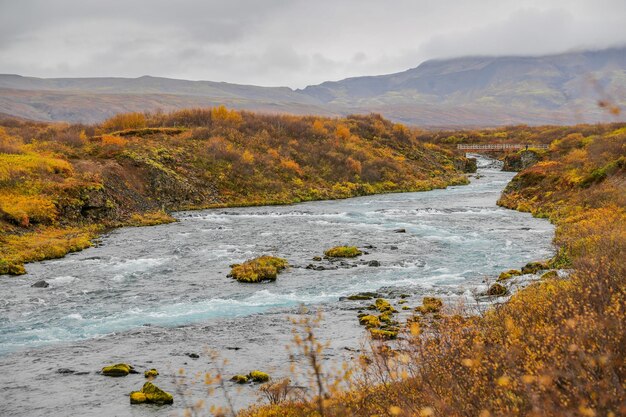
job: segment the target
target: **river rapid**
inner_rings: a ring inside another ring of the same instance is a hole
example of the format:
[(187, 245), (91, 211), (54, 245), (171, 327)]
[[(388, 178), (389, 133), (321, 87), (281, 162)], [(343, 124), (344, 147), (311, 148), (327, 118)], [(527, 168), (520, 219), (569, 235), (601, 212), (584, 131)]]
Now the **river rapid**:
[[(498, 196), (514, 174), (500, 171), (481, 158), (480, 178), (473, 178), (470, 185), (426, 192), (390, 194), (280, 206), (219, 209), (176, 213), (177, 223), (151, 227), (118, 229), (104, 236), (96, 247), (56, 260), (27, 264), (28, 275), (0, 278), (0, 389), (3, 399), (0, 409), (1, 416), (149, 416), (182, 415), (183, 406), (203, 397), (208, 404), (224, 402), (221, 388), (210, 396), (201, 382), (192, 386), (193, 375), (215, 371), (219, 363), (209, 352), (216, 352), (230, 363), (223, 366), (225, 376), (261, 369), (276, 377), (289, 376), (290, 359), (284, 346), (290, 343), (292, 325), (288, 318), (296, 316), (302, 303), (325, 314), (319, 336), (332, 344), (324, 356), (331, 361), (351, 360), (365, 336), (355, 314), (368, 301), (344, 301), (342, 297), (365, 291), (376, 291), (396, 302), (400, 294), (410, 294), (408, 306), (418, 306), (423, 295), (443, 297), (447, 304), (461, 301), (470, 306), (503, 269), (519, 268), (527, 262), (552, 256), (553, 226), (528, 214), (496, 207)], [(97, 373), (104, 365), (126, 361), (140, 371), (154, 367), (161, 372), (155, 384), (176, 396), (174, 406), (129, 405), (128, 392), (139, 389), (145, 381), (142, 374), (110, 379)], [(271, 283), (243, 284), (226, 277), (230, 264), (268, 253), (287, 258), (292, 267)], [(330, 268), (338, 266), (327, 261), (316, 262), (311, 259), (335, 245), (356, 245), (369, 252), (343, 268), (320, 270), (305, 269), (308, 264)], [(236, 387), (230, 381), (225, 385), (238, 408), (256, 401), (257, 386)], [(33, 282), (43, 279), (50, 283), (49, 288), (31, 288)], [(381, 262), (379, 267), (366, 265), (371, 259)], [(174, 382), (181, 368), (186, 374)]]

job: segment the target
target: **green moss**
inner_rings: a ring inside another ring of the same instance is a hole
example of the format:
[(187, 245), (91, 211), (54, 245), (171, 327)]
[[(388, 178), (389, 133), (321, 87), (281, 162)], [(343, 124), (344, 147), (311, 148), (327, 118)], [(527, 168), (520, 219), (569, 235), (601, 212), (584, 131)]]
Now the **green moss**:
[(380, 321), (380, 322), (389, 324), (393, 322), (393, 312), (392, 312), (388, 310), (383, 313), (381, 313), (378, 317)]
[(518, 270), (513, 269), (508, 271), (507, 271), (500, 274), (497, 280), (498, 282), (510, 279), (511, 277), (516, 276), (522, 275), (522, 272)]
[(158, 376), (159, 374), (157, 370), (153, 368), (144, 372), (144, 376), (147, 378), (154, 378)]
[(498, 283), (495, 283), (488, 289), (487, 294), (491, 296), (503, 296), (508, 294), (508, 289), (502, 285)]
[(257, 370), (254, 370), (248, 374), (248, 378), (254, 382), (263, 383), (269, 381), (270, 377), (268, 374)]
[(130, 393), (130, 403), (133, 404), (138, 404), (145, 403), (147, 400), (146, 396), (143, 392), (139, 391), (135, 391)]
[(377, 310), (381, 313), (390, 312), (392, 313), (396, 313), (397, 311), (387, 300), (380, 298), (375, 301), (375, 303), (372, 307)]
[(123, 363), (107, 366), (102, 368), (102, 374), (106, 376), (119, 377), (127, 376), (134, 368), (130, 365)]
[(377, 294), (376, 293), (364, 292), (346, 297), (347, 300), (370, 300), (377, 296)]
[(234, 376), (231, 379), (231, 381), (233, 381), (239, 384), (244, 384), (248, 382), (248, 376), (239, 374)]
[(540, 271), (543, 270), (549, 269), (549, 268), (545, 263), (541, 262), (530, 262), (523, 267), (521, 271), (524, 274), (535, 274)]
[(362, 255), (362, 253), (357, 247), (353, 246), (339, 246), (328, 249), (324, 253), (327, 257), (338, 258), (349, 258), (356, 257)]
[(542, 280), (559, 278), (558, 277), (558, 273), (554, 269), (543, 274), (541, 277)]
[(439, 298), (431, 297), (424, 297), (423, 299), (422, 306), (417, 307), (415, 310), (423, 314), (431, 313), (435, 313), (440, 311), (443, 305), (443, 301)]
[(380, 340), (387, 340), (396, 339), (398, 334), (398, 332), (397, 331), (378, 329), (370, 329), (370, 333), (372, 337), (372, 338)]
[(364, 315), (359, 318), (359, 324), (364, 325), (368, 328), (377, 327), (380, 325), (380, 321), (378, 317), (373, 315)]
[(0, 275), (8, 274), (9, 275), (21, 275), (26, 274), (25, 268), (23, 264), (19, 262), (15, 262), (4, 259), (0, 259)]
[(402, 305), (402, 310), (410, 310), (411, 308), (411, 307), (404, 305), (403, 307)]
[(131, 404), (139, 404), (143, 403), (156, 404), (162, 405), (163, 404), (173, 404), (173, 396), (169, 393), (162, 390), (150, 382), (146, 382), (140, 391), (135, 391), (130, 393), (130, 400)]
[(285, 269), (289, 265), (285, 259), (269, 256), (263, 256), (244, 262), (246, 263), (232, 265), (231, 273), (228, 275), (240, 282), (253, 283), (269, 280), (271, 281), (276, 280), (278, 273)]

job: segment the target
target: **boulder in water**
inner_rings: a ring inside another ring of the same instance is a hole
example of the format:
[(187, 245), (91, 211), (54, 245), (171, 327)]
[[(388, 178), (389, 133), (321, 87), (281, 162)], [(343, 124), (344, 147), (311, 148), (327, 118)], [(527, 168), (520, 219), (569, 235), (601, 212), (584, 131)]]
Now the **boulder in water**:
[(337, 246), (324, 251), (325, 256), (332, 258), (351, 258), (359, 256), (364, 253), (354, 246)]
[(372, 260), (368, 262), (368, 266), (373, 267), (379, 267), (381, 265), (379, 261), (377, 260)]
[(154, 378), (158, 376), (159, 374), (157, 370), (153, 368), (144, 372), (145, 379), (146, 378)]
[(270, 377), (267, 373), (256, 370), (254, 370), (249, 373), (247, 377), (254, 382), (264, 383), (265, 382), (269, 381)]
[(402, 228), (398, 229), (395, 229), (394, 232), (397, 233), (406, 233), (406, 229)]
[(49, 287), (49, 283), (44, 280), (40, 280), (31, 285), (31, 287), (38, 288), (45, 288)]
[(140, 391), (134, 391), (130, 393), (130, 403), (133, 404), (149, 403), (150, 404), (173, 404), (173, 396), (169, 393), (162, 390), (150, 382), (146, 382)]
[(523, 274), (522, 273), (521, 271), (512, 269), (512, 270), (507, 271), (500, 274), (497, 280), (498, 282), (507, 280), (514, 276), (518, 276)]
[(106, 376), (117, 377), (121, 377), (126, 376), (130, 373), (137, 373), (132, 366), (124, 363), (120, 363), (118, 364), (112, 365), (102, 368), (102, 374)]
[(441, 299), (434, 297), (424, 297), (423, 299), (422, 306), (416, 307), (415, 310), (423, 314), (430, 313), (435, 313), (440, 311), (443, 305), (443, 303)]
[(549, 268), (545, 263), (541, 262), (531, 262), (527, 264), (521, 270), (522, 274), (535, 274), (540, 271), (549, 269)]
[(248, 382), (248, 376), (239, 374), (232, 377), (231, 380), (232, 381), (236, 382), (238, 384), (244, 384)]
[(508, 294), (508, 292), (507, 288), (502, 285), (498, 283), (494, 283), (487, 291), (487, 295), (494, 296), (503, 296)]

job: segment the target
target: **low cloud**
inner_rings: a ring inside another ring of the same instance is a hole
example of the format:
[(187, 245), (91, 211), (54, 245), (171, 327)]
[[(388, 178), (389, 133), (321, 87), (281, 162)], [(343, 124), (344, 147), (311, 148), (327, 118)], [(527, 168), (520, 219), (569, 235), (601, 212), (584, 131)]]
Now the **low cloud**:
[(388, 3), (372, 0), (317, 1), (293, 0), (182, 1), (150, 0), (91, 2), (80, 0), (0, 0), (0, 72), (47, 77), (110, 76), (135, 76), (148, 75), (266, 85), (285, 85), (296, 87), (358, 75), (371, 75), (401, 71), (415, 66), (427, 59), (471, 54), (490, 55), (545, 54), (585, 48), (599, 48), (626, 44), (626, 3), (621, 0), (525, 0), (483, 0), (479, 2), (460, 0), (399, 0)]

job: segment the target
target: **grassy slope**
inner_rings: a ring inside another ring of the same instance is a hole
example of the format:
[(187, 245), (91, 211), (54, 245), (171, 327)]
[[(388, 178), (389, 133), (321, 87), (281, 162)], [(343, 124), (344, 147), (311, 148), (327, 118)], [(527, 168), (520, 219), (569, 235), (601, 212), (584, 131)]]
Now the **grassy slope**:
[[(366, 355), (350, 392), (333, 394), (327, 401), (296, 402), (254, 408), (242, 412), (242, 416), (368, 416), (372, 415), (427, 416), (614, 416), (626, 414), (626, 183), (626, 129), (598, 126), (572, 130), (554, 142), (545, 160), (517, 175), (505, 190), (498, 204), (550, 219), (557, 226), (555, 242), (561, 250), (551, 262), (553, 267), (570, 269), (571, 274), (565, 279), (549, 274), (539, 282), (515, 294), (511, 300), (479, 317), (444, 316), (430, 323), (419, 320), (408, 328), (398, 350), (378, 349)], [(541, 137), (541, 129), (525, 129)]]
[(166, 115), (129, 114), (117, 116), (99, 126), (56, 125), (10, 120), (1, 123), (0, 142), (0, 273), (24, 273), (23, 263), (60, 256), (90, 246), (90, 240), (105, 228), (127, 225), (155, 224), (172, 220), (165, 212), (174, 210), (229, 206), (294, 203), (308, 200), (342, 198), (375, 193), (428, 190), (467, 182), (461, 171), (466, 161), (437, 146), (417, 143), (414, 132), (376, 116), (355, 116), (344, 119), (286, 116), (272, 116), (236, 112), (221, 107), (207, 110), (185, 110)]

